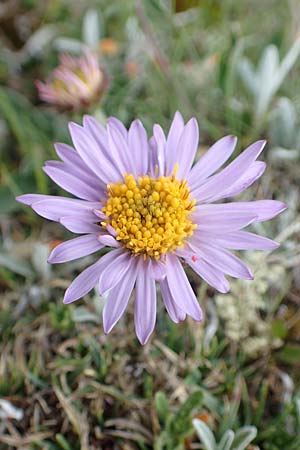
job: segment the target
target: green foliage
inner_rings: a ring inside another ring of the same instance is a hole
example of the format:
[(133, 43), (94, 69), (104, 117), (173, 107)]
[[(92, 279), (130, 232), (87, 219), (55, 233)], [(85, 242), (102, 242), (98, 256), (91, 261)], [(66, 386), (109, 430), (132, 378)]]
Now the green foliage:
[(235, 433), (232, 429), (227, 429), (222, 436), (220, 441), (217, 445), (216, 439), (208, 426), (202, 421), (198, 419), (194, 419), (193, 424), (199, 438), (204, 445), (206, 450), (245, 450), (248, 446), (255, 438), (257, 434), (257, 429), (252, 426), (245, 426), (238, 429)]
[(72, 331), (74, 328), (74, 323), (72, 319), (72, 312), (71, 308), (64, 308), (64, 304), (55, 304), (55, 303), (49, 305), (49, 317), (52, 327), (58, 331), (64, 332), (65, 331)]
[(191, 417), (193, 412), (201, 407), (203, 400), (203, 393), (200, 391), (196, 391), (189, 396), (188, 398), (175, 413), (171, 413), (166, 396), (161, 392), (156, 393), (155, 402), (156, 410), (162, 426), (163, 430), (155, 439), (154, 444), (154, 450), (172, 450), (181, 449), (184, 442), (184, 439), (190, 435), (192, 430), (191, 425)]

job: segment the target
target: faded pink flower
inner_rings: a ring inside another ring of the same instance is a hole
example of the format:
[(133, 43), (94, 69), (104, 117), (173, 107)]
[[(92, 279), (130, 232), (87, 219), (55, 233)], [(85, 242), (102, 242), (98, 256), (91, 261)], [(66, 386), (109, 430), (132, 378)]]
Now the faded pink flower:
[(107, 79), (104, 71), (99, 65), (97, 56), (93, 53), (87, 52), (84, 56), (78, 57), (73, 57), (67, 54), (60, 55), (60, 65), (53, 71), (48, 80), (44, 83), (38, 80), (36, 84), (41, 99), (56, 106), (59, 110), (72, 110), (76, 111), (85, 109), (99, 100), (107, 86)]

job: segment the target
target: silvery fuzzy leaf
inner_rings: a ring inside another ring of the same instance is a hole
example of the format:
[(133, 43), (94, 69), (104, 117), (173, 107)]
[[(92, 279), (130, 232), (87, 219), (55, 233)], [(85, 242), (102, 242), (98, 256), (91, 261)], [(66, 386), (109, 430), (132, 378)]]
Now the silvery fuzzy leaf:
[(87, 47), (83, 43), (76, 39), (61, 37), (63, 38), (58, 38), (54, 40), (54, 47), (57, 51), (62, 52), (68, 52), (79, 55), (85, 51)]
[(217, 446), (215, 438), (212, 432), (208, 426), (202, 421), (199, 419), (193, 419), (192, 423), (200, 440), (201, 440), (204, 445), (205, 450), (217, 450)]
[(276, 75), (276, 90), (278, 89), (284, 80), (295, 63), (300, 53), (300, 35), (295, 41), (291, 48), (282, 61)]
[(0, 266), (4, 267), (10, 270), (15, 273), (19, 274), (25, 277), (31, 277), (33, 276), (33, 272), (29, 265), (24, 261), (19, 261), (8, 255), (3, 253), (0, 253)]
[(27, 41), (22, 51), (22, 52), (27, 54), (31, 56), (34, 56), (41, 53), (46, 45), (48, 45), (53, 39), (57, 33), (57, 28), (53, 25), (45, 25), (35, 31)]
[(265, 49), (261, 57), (257, 73), (257, 86), (258, 88), (256, 94), (256, 116), (259, 117), (263, 115), (266, 111), (272, 98), (272, 95), (276, 92), (277, 88), (276, 80), (276, 76), (278, 69), (278, 64), (279, 59), (278, 54), (278, 49), (273, 45), (268, 45)]
[(273, 111), (270, 117), (270, 129), (271, 139), (274, 144), (281, 147), (286, 148), (291, 148), (295, 145), (296, 135), (296, 111), (294, 106), (292, 102), (287, 98), (280, 98), (278, 102), (277, 106)]
[(270, 160), (274, 162), (274, 163), (278, 162), (280, 164), (284, 161), (295, 161), (299, 160), (300, 154), (299, 155), (299, 150), (285, 149), (287, 148), (278, 147), (274, 147), (270, 153)]
[(216, 309), (212, 301), (208, 301), (207, 307), (209, 318), (208, 324), (206, 328), (205, 329), (204, 335), (203, 342), (204, 349), (208, 350), (211, 341), (212, 339), (216, 333), (217, 329), (218, 329), (219, 321)]
[(75, 308), (72, 315), (73, 317), (74, 322), (92, 322), (98, 324), (100, 323), (99, 316), (91, 312), (86, 308), (84, 306), (80, 306)]
[(254, 95), (256, 94), (257, 90), (257, 78), (255, 70), (253, 64), (246, 58), (242, 58), (239, 63), (238, 66), (238, 71), (247, 89)]
[[(267, 81), (260, 84), (260, 94), (257, 100), (257, 105), (256, 114), (257, 118), (261, 116), (266, 112), (270, 102), (284, 80), (295, 63), (300, 53), (300, 36), (294, 43), (289, 51), (284, 58), (274, 74), (273, 75), (273, 79), (267, 85)], [(269, 58), (269, 71), (274, 68), (275, 62), (275, 53), (272, 49), (273, 56), (271, 56), (271, 51), (269, 50), (270, 53)]]
[(247, 59), (241, 59), (237, 69), (247, 88), (255, 97), (255, 115), (257, 123), (262, 118), (268, 109), (270, 103), (284, 80), (295, 63), (300, 53), (300, 37), (298, 37), (280, 64), (279, 63), (278, 50), (273, 44), (266, 47), (260, 59), (259, 65), (256, 71), (253, 68)]
[(232, 450), (245, 450), (250, 442), (252, 442), (255, 438), (257, 434), (257, 430), (256, 427), (250, 426), (246, 426), (241, 428), (236, 432), (236, 433), (232, 446)]
[[(102, 297), (98, 292), (93, 296), (93, 305), (97, 314), (99, 318), (100, 323), (101, 321), (101, 320), (104, 304), (107, 298), (108, 294), (109, 293), (105, 293)], [(96, 291), (98, 290), (96, 287)]]
[(97, 50), (100, 41), (101, 35), (101, 31), (99, 22), (100, 20), (98, 12), (94, 9), (89, 9), (86, 13), (83, 20), (82, 33), (82, 37), (85, 44), (92, 50)]
[(296, 134), (295, 143), (295, 145), (296, 149), (300, 150), (300, 128)]
[(4, 419), (5, 420), (10, 419), (14, 419), (19, 421), (23, 419), (24, 415), (24, 413), (22, 409), (17, 408), (10, 402), (6, 400), (2, 399), (0, 399), (0, 419)]
[(273, 82), (274, 76), (278, 70), (279, 64), (279, 56), (277, 47), (272, 44), (267, 46), (264, 50), (260, 59), (258, 68), (257, 72), (257, 76), (259, 81), (265, 83)]
[(230, 450), (233, 442), (234, 440), (235, 434), (232, 430), (228, 429), (223, 435), (221, 440), (219, 444), (218, 445), (217, 450)]
[(49, 253), (49, 246), (41, 243), (37, 243), (33, 246), (32, 263), (37, 273), (41, 276), (46, 279), (50, 278), (51, 271), (51, 267), (48, 263), (47, 261)]
[(294, 383), (291, 377), (285, 372), (280, 370), (279, 373), (280, 378), (281, 378), (284, 390), (283, 395), (283, 399), (284, 403), (289, 404), (292, 402), (292, 397), (295, 387)]

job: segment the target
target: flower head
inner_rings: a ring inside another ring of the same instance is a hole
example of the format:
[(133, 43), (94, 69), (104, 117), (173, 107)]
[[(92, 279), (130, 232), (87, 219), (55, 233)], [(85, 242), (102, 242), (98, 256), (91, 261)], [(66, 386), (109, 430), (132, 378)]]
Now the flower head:
[(88, 107), (99, 100), (105, 89), (107, 84), (106, 76), (104, 72), (99, 66), (97, 57), (94, 53), (87, 52), (84, 56), (78, 57), (73, 57), (67, 54), (60, 55), (60, 64), (52, 73), (49, 79), (44, 83), (40, 81), (36, 81), (36, 85), (38, 89), (40, 98), (45, 101), (54, 105), (59, 109), (64, 110), (80, 110)]
[(198, 145), (198, 125), (194, 118), (185, 125), (181, 115), (176, 112), (167, 137), (159, 125), (154, 125), (153, 134), (149, 142), (145, 129), (139, 120), (134, 120), (128, 131), (121, 122), (114, 118), (109, 119), (106, 129), (93, 118), (85, 115), (82, 127), (74, 123), (69, 124), (75, 150), (66, 144), (56, 144), (56, 150), (61, 161), (49, 161), (43, 169), (51, 179), (78, 199), (32, 194), (18, 196), (18, 201), (31, 206), (40, 216), (59, 222), (70, 231), (82, 235), (57, 246), (50, 254), (49, 263), (62, 263), (94, 253), (105, 247), (112, 249), (82, 272), (71, 284), (65, 294), (64, 303), (70, 303), (82, 297), (97, 285), (100, 294), (107, 294), (103, 315), (104, 331), (109, 332), (121, 317), (135, 287), (135, 329), (140, 342), (145, 344), (154, 328), (156, 317), (156, 281), (159, 285), (165, 306), (173, 322), (181, 322), (188, 314), (197, 321), (202, 319), (201, 309), (183, 268), (184, 262), (209, 284), (223, 294), (231, 289), (225, 274), (236, 278), (253, 279), (251, 271), (239, 258), (228, 250), (271, 250), (279, 245), (270, 239), (242, 230), (249, 224), (270, 219), (285, 209), (283, 202), (268, 200), (216, 204), (219, 200), (236, 196), (250, 186), (265, 171), (265, 162), (257, 161), (266, 141), (256, 141), (223, 169), (219, 170), (232, 154), (236, 144), (236, 138), (228, 135), (216, 142), (197, 163), (193, 164)]

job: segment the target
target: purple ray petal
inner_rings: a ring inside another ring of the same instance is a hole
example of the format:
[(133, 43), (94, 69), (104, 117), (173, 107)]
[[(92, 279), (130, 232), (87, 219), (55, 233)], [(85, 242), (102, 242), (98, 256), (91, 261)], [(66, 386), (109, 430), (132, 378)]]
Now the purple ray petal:
[[(222, 223), (222, 214), (224, 221), (230, 220), (231, 216), (233, 219), (239, 215), (246, 217), (247, 213), (250, 216), (256, 217), (254, 222), (259, 222), (271, 219), (286, 209), (287, 206), (282, 201), (270, 200), (257, 200), (259, 201), (245, 202), (233, 202), (221, 204), (216, 204), (200, 205), (196, 206), (190, 217), (194, 217), (197, 222), (201, 223), (201, 216), (203, 219), (202, 221), (204, 224), (213, 222), (214, 218)], [(220, 222), (220, 227), (222, 226)]]
[(264, 148), (266, 141), (257, 141), (245, 150), (231, 163), (219, 173), (213, 176), (197, 189), (192, 192), (192, 196), (200, 203), (208, 202), (225, 192), (241, 177), (248, 168), (256, 159)]
[(97, 121), (94, 117), (87, 115), (83, 116), (83, 125), (85, 130), (89, 133), (96, 143), (104, 156), (109, 160), (113, 162), (112, 156), (109, 150), (107, 132), (104, 126)]
[(115, 160), (115, 164), (117, 161), (121, 173), (124, 175), (124, 173), (132, 173), (136, 176), (136, 172), (135, 161), (130, 157), (129, 150), (127, 140), (125, 140), (122, 134), (119, 129), (116, 125), (114, 121), (109, 120), (107, 125), (108, 141), (110, 150)]
[(137, 262), (138, 258), (131, 258), (129, 267), (122, 281), (111, 290), (105, 303), (103, 311), (103, 327), (105, 333), (109, 333), (114, 326), (120, 318), (125, 310), (127, 305), (135, 283), (137, 275)]
[(202, 312), (199, 304), (181, 264), (178, 257), (173, 254), (167, 254), (167, 279), (171, 294), (177, 306), (191, 316), (195, 320), (202, 321)]
[(157, 124), (156, 123), (153, 127), (153, 136), (155, 143), (157, 162), (158, 166), (159, 176), (164, 175), (165, 173), (165, 158), (166, 158), (165, 154), (166, 140), (165, 135), (161, 127)]
[(53, 264), (62, 263), (80, 258), (91, 254), (103, 248), (103, 244), (100, 243), (95, 234), (88, 234), (67, 241), (60, 244), (53, 249), (48, 259), (48, 263)]
[(157, 177), (158, 171), (158, 162), (157, 147), (155, 138), (153, 136), (149, 139), (148, 144), (149, 148), (148, 161), (148, 170), (150, 174), (150, 176), (155, 177)]
[[(241, 212), (237, 211), (230, 212), (225, 208), (218, 208), (220, 206), (227, 206), (225, 205), (200, 205), (198, 209), (191, 214), (192, 221), (198, 225), (197, 229), (195, 232), (195, 234), (201, 233), (203, 231), (231, 231), (238, 230), (245, 227), (254, 222), (257, 218), (253, 212), (249, 212), (246, 210)], [(212, 208), (215, 206), (216, 208)]]
[[(35, 194), (24, 194), (16, 197), (16, 201), (28, 206), (32, 206), (32, 204), (40, 201), (43, 200), (53, 199), (55, 197), (54, 196), (49, 195)], [(62, 198), (60, 197), (56, 197), (57, 198)]]
[(177, 111), (174, 116), (173, 120), (171, 124), (167, 139), (166, 148), (166, 175), (170, 175), (173, 171), (175, 165), (177, 161), (177, 154), (178, 144), (179, 140), (184, 128), (184, 121), (180, 113)]
[[(88, 185), (94, 189), (99, 193), (100, 188), (102, 191), (105, 186), (96, 176), (95, 174), (91, 174), (87, 167), (83, 169), (79, 165), (75, 166), (70, 164), (55, 160), (45, 161), (45, 165), (44, 167), (57, 169), (63, 172), (71, 175), (80, 179), (83, 183)], [(80, 157), (78, 158), (82, 161)]]
[(166, 264), (164, 263), (160, 260), (150, 259), (149, 267), (148, 268), (149, 276), (155, 280), (161, 280), (165, 278), (166, 276)]
[(216, 269), (204, 260), (198, 260), (194, 263), (191, 259), (187, 262), (193, 270), (211, 286), (221, 293), (227, 293), (230, 289), (230, 285), (228, 281), (222, 272)]
[(128, 132), (126, 128), (122, 122), (118, 119), (115, 117), (109, 117), (108, 119), (108, 123), (112, 124), (118, 131), (122, 136), (126, 143), (127, 143), (128, 139)]
[(110, 224), (106, 224), (106, 228), (109, 234), (113, 236), (114, 237), (118, 236), (117, 235), (117, 232), (115, 230)]
[(64, 304), (68, 304), (77, 300), (85, 295), (95, 287), (98, 281), (100, 273), (99, 270), (99, 266), (101, 259), (97, 261), (97, 262), (90, 266), (78, 275), (70, 285), (66, 291), (63, 302)]
[(98, 238), (99, 242), (101, 242), (104, 246), (113, 247), (117, 248), (121, 246), (120, 242), (116, 240), (113, 236), (106, 234), (104, 235), (99, 235)]
[(198, 148), (199, 136), (199, 131), (197, 122), (195, 118), (191, 118), (186, 125), (181, 135), (176, 152), (177, 154), (178, 170), (175, 176), (180, 180), (186, 177), (191, 168), (195, 158), (196, 153)]
[(86, 183), (74, 175), (68, 172), (57, 167), (47, 165), (43, 167), (44, 172), (58, 185), (68, 192), (82, 199), (94, 201), (100, 200), (101, 192), (90, 186)]
[(255, 181), (259, 179), (264, 172), (266, 168), (266, 163), (262, 161), (256, 161), (251, 164), (248, 170), (227, 190), (221, 194), (215, 196), (212, 200), (214, 202), (224, 198), (233, 197), (238, 195), (252, 185)]
[(128, 137), (129, 149), (132, 157), (135, 161), (137, 169), (137, 175), (145, 175), (147, 171), (148, 167), (148, 152), (149, 154), (148, 144), (147, 133), (140, 120), (136, 120), (132, 122), (132, 123), (129, 129)]
[(156, 294), (155, 281), (149, 277), (148, 268), (149, 270), (149, 261), (144, 261), (140, 258), (136, 283), (135, 311), (134, 316), (135, 328), (137, 336), (141, 344), (144, 345), (148, 340), (154, 329), (156, 320)]
[(191, 170), (187, 178), (189, 186), (193, 191), (197, 188), (202, 184), (204, 180), (214, 173), (229, 159), (233, 152), (235, 148), (238, 139), (234, 136), (230, 135), (224, 137), (220, 139), (210, 147), (207, 151), (199, 160)]
[(279, 247), (278, 243), (268, 238), (244, 231), (235, 231), (227, 233), (201, 232), (201, 238), (204, 242), (209, 243), (215, 244), (222, 247), (233, 250), (273, 250)]
[(34, 202), (31, 206), (34, 211), (41, 216), (50, 220), (59, 221), (61, 217), (71, 216), (75, 216), (81, 219), (86, 221), (95, 222), (98, 220), (96, 216), (93, 211), (96, 208), (101, 210), (101, 203), (97, 202), (91, 202), (80, 200), (53, 196), (49, 196), (49, 198), (39, 201)]
[(173, 298), (168, 285), (167, 279), (165, 279), (160, 281), (160, 285), (162, 297), (167, 311), (170, 317), (173, 322), (178, 323), (186, 319), (186, 314), (183, 310), (178, 307)]
[(93, 212), (97, 217), (103, 221), (103, 220), (107, 220), (108, 219), (106, 215), (101, 211), (96, 209), (94, 209)]
[(60, 159), (68, 165), (76, 169), (83, 175), (85, 174), (85, 179), (90, 179), (94, 182), (99, 184), (100, 180), (90, 169), (81, 158), (77, 152), (70, 146), (66, 144), (60, 143), (56, 143), (54, 146), (57, 154)]
[(104, 265), (99, 279), (99, 283), (98, 287), (100, 295), (102, 295), (109, 290), (115, 287), (121, 280), (129, 269), (132, 256), (129, 252), (125, 251), (123, 248), (119, 248), (110, 252), (103, 257), (102, 258)]
[(190, 244), (192, 249), (195, 251), (196, 256), (203, 259), (214, 267), (216, 267), (218, 270), (235, 278), (239, 278), (252, 280), (253, 276), (250, 270), (243, 261), (231, 253), (224, 249), (220, 247), (209, 245), (205, 243), (198, 239), (197, 244), (197, 248), (194, 244)]
[[(97, 222), (97, 217), (92, 210), (97, 207), (97, 203), (87, 202), (80, 200), (76, 200), (71, 198), (57, 197), (53, 197), (48, 199), (39, 201), (32, 204), (32, 209), (38, 214), (43, 217), (50, 220), (53, 220), (58, 223), (61, 217), (71, 216), (75, 216), (88, 222)], [(101, 208), (101, 204), (98, 202), (98, 208)]]
[(68, 230), (74, 233), (83, 234), (93, 233), (97, 233), (101, 232), (101, 228), (99, 224), (88, 222), (78, 218), (77, 216), (66, 216), (68, 217), (63, 217), (60, 219), (60, 223)]
[(69, 125), (70, 134), (71, 134), (73, 142), (77, 151), (81, 157), (91, 170), (99, 177), (101, 181), (107, 184), (111, 182), (115, 182), (119, 180), (120, 176), (116, 169), (105, 157), (97, 143), (91, 134), (89, 135), (84, 128), (76, 124), (71, 122)]
[(227, 293), (230, 289), (230, 285), (228, 281), (225, 277), (223, 273), (211, 265), (202, 258), (199, 258), (192, 249), (181, 249), (176, 253), (180, 256), (183, 257), (188, 265), (203, 279), (210, 285), (220, 292), (223, 293)]

